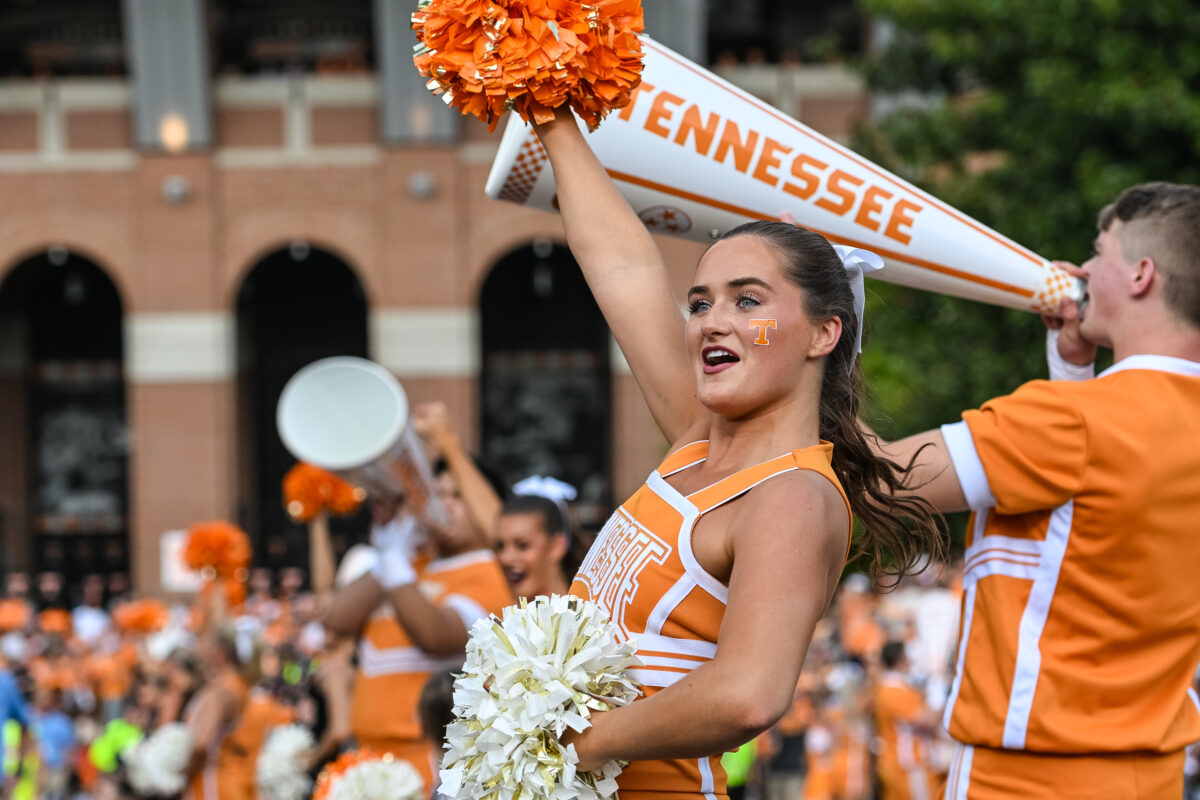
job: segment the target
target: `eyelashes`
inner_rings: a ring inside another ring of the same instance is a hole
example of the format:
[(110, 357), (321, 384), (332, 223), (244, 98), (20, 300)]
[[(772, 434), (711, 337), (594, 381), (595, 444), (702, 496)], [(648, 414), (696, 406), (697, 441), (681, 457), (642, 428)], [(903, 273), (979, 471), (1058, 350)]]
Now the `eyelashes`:
[[(762, 305), (762, 301), (758, 296), (751, 292), (744, 292), (737, 295), (734, 301), (734, 306), (740, 310), (748, 310)], [(687, 309), (690, 314), (697, 314), (709, 309), (713, 304), (707, 299), (697, 297), (692, 299), (688, 302)]]

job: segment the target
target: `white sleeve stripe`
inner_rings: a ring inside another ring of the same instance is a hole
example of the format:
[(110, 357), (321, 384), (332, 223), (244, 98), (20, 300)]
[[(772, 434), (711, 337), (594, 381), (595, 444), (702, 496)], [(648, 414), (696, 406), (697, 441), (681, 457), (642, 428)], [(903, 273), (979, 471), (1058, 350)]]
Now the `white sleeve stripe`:
[(466, 596), (457, 594), (452, 594), (443, 598), (441, 604), (457, 613), (468, 632), (475, 622), (488, 616), (488, 612), (478, 603)]
[(970, 509), (975, 510), (996, 506), (996, 500), (989, 485), (985, 471), (975, 446), (969, 427), (964, 420), (957, 423), (943, 425), (941, 429), (948, 452)]
[(1046, 344), (1046, 349), (1049, 377), (1052, 380), (1081, 381), (1095, 377), (1095, 361), (1085, 365), (1074, 364), (1066, 361), (1059, 352), (1057, 344), (1060, 334), (1059, 330), (1047, 329)]

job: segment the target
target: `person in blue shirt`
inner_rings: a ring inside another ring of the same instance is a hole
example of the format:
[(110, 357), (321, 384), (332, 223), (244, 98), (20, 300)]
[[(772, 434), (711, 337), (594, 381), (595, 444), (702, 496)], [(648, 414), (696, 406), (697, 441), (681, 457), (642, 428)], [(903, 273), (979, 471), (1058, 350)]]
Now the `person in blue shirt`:
[(41, 790), (40, 796), (49, 800), (61, 800), (67, 796), (70, 781), (74, 749), (77, 744), (73, 722), (62, 708), (62, 694), (59, 690), (38, 689), (35, 699), (36, 708), (32, 720), (32, 731), (38, 748), (40, 771), (38, 783)]
[(3, 750), (0, 795), (10, 797), (21, 776), (20, 766), (24, 762), (29, 746), (29, 733), (32, 716), (9, 662), (8, 647), (0, 649), (0, 722), (3, 732), (2, 746)]

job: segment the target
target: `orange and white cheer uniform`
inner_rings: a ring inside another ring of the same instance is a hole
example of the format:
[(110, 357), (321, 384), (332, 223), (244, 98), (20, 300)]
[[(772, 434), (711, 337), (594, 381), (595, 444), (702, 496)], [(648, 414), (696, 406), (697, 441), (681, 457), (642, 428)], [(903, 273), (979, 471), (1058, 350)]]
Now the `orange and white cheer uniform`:
[(1200, 363), (1161, 356), (1135, 354), (1093, 379), (1080, 382), (1034, 381), (963, 416), (963, 422), (943, 427), (946, 443), (972, 512), (965, 551), (963, 612), (956, 673), (943, 720), (958, 743), (945, 797), (959, 800), (1001, 798), (1177, 798), (1182, 792), (1183, 749), (1200, 737), (1200, 702), (1190, 684), (1200, 658), (1200, 596), (1192, 577), (1200, 571)]
[[(371, 616), (359, 640), (358, 668), (352, 696), (351, 729), (360, 746), (386, 752), (408, 761), (421, 772), (427, 791), (433, 787), (434, 759), (440, 756), (424, 738), (418, 711), (419, 696), (428, 678), (436, 672), (461, 668), (466, 652), (448, 658), (429, 655), (414, 644), (386, 604)], [(493, 613), (498, 614), (513, 601), (508, 584), (492, 552), (488, 550), (476, 550), (456, 556), (432, 561), (417, 569), (419, 588), (434, 605), (454, 609), (468, 630), (476, 621)]]
[[(255, 792), (253, 783), (247, 784), (244, 779), (246, 754), (233, 735), (240, 725), (242, 715), (249, 700), (249, 687), (236, 673), (226, 672), (215, 679), (215, 683), (223, 687), (234, 699), (236, 708), (235, 716), (223, 726), (208, 748), (203, 768), (192, 775), (182, 795), (182, 800), (253, 800)], [(252, 775), (254, 767), (252, 763), (249, 768)], [(184, 716), (190, 716), (190, 709)]]
[[(827, 477), (846, 498), (829, 464), (833, 446), (827, 443), (789, 453), (736, 473), (685, 497), (666, 482), (666, 478), (705, 460), (709, 443), (702, 441), (686, 445), (669, 455), (643, 486), (615, 511), (599, 534), (573, 582), (571, 592), (601, 606), (625, 637), (634, 637), (644, 666), (632, 671), (648, 698), (717, 656), (717, 640), (727, 601), (728, 588), (698, 565), (691, 546), (691, 532), (702, 515), (738, 497), (765, 480), (792, 470), (811, 470)], [(621, 797), (626, 800), (642, 795), (660, 800), (702, 796), (711, 800), (726, 793), (725, 778), (718, 754), (710, 757), (632, 762), (618, 777)]]

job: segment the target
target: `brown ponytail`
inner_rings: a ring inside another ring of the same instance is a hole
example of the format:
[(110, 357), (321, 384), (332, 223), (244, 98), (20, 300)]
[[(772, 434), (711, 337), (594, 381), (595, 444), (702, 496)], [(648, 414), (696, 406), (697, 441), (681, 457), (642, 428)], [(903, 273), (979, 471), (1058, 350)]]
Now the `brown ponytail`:
[(725, 234), (724, 238), (747, 235), (760, 237), (782, 255), (786, 277), (803, 291), (806, 315), (816, 320), (837, 316), (843, 321), (840, 341), (826, 358), (819, 412), (819, 435), (834, 444), (832, 465), (864, 530), (854, 545), (854, 556), (869, 555), (872, 577), (878, 582), (886, 575), (899, 576), (913, 571), (928, 556), (931, 561), (946, 557), (947, 539), (944, 520), (928, 502), (917, 496), (898, 496), (898, 492), (911, 486), (906, 482), (913, 462), (903, 466), (875, 454), (857, 420), (862, 384), (861, 372), (854, 349), (858, 325), (849, 278), (836, 251), (824, 237), (793, 224), (775, 221), (761, 221), (743, 224)]

